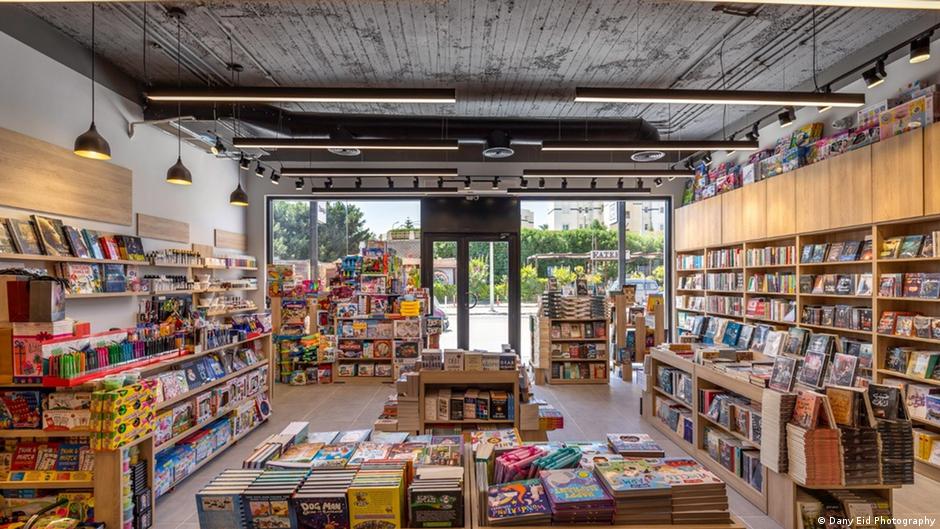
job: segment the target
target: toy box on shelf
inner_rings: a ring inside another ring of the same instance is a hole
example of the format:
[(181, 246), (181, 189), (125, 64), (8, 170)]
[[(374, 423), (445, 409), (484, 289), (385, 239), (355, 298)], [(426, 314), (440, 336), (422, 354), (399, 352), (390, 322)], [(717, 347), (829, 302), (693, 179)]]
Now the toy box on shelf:
[(316, 307), (321, 296), (318, 281), (303, 279), (297, 276), (294, 265), (290, 264), (270, 264), (267, 271), (268, 289), (275, 326), (275, 341), (277, 350), (278, 364), (277, 380), (282, 383), (301, 385), (332, 382), (333, 362), (333, 352), (321, 338), (320, 333), (316, 331)]

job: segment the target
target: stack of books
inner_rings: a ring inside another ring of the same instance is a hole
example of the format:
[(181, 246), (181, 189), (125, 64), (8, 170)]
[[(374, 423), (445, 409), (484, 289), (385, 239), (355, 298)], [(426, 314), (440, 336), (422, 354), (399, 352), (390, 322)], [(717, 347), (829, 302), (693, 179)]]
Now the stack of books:
[(290, 501), (290, 505), (296, 515), (298, 527), (349, 527), (349, 508), (347, 492), (356, 474), (354, 470), (335, 469), (335, 470), (320, 469), (312, 472), (307, 478), (296, 494)]
[(914, 479), (913, 464), (914, 459), (913, 446), (913, 428), (907, 408), (903, 404), (903, 396), (901, 388), (885, 384), (870, 384), (867, 389), (881, 443), (882, 483), (887, 484), (912, 484)]
[(670, 470), (666, 475), (672, 489), (672, 523), (696, 525), (718, 523), (730, 523), (731, 519), (725, 483), (709, 471), (700, 466), (695, 460), (688, 458), (669, 458), (664, 460), (664, 466)]
[(407, 432), (416, 432), (420, 429), (419, 418), (419, 405), (417, 396), (413, 397), (398, 396), (398, 412), (397, 421), (398, 431)]
[(313, 465), (313, 460), (324, 444), (316, 442), (310, 443), (305, 442), (293, 445), (283, 451), (280, 457), (266, 462), (264, 467), (276, 469), (310, 469)]
[(230, 469), (222, 472), (196, 494), (197, 513), (200, 527), (207, 529), (224, 529), (238, 527), (246, 527), (245, 510), (242, 496), (251, 485), (261, 474), (262, 470), (238, 470)]
[(243, 461), (242, 468), (247, 469), (262, 469), (266, 466), (267, 462), (276, 458), (280, 455), (283, 448), (282, 444), (274, 441), (269, 438), (254, 448), (247, 458)]
[(608, 442), (614, 452), (626, 457), (635, 457), (660, 458), (665, 456), (663, 448), (648, 435), (639, 433), (609, 433), (607, 436)]
[(489, 486), (487, 490), (486, 517), (488, 524), (494, 526), (527, 525), (535, 526), (548, 525), (551, 521), (551, 507), (546, 497), (542, 483), (539, 479), (530, 479)]
[(852, 427), (848, 426), (840, 426), (841, 436), (843, 451), (844, 484), (848, 486), (861, 485), (876, 485), (882, 483), (880, 458), (882, 453), (878, 448), (878, 431), (874, 428), (863, 426)]
[(243, 500), (248, 507), (247, 511), (248, 521), (247, 527), (290, 527), (292, 523), (290, 510), (288, 506), (290, 498), (294, 495), (304, 481), (309, 471), (305, 470), (265, 470), (244, 491)]
[[(463, 527), (464, 523), (463, 479), (463, 469), (459, 467), (437, 468), (429, 467), (416, 470), (416, 478), (410, 485), (408, 489), (408, 509), (410, 523), (409, 527), (415, 528), (436, 527)], [(310, 527), (330, 527), (324, 525)]]
[(793, 424), (787, 424), (787, 440), (789, 463), (788, 473), (795, 482), (805, 486), (830, 486), (837, 487), (842, 484), (842, 458), (840, 442), (840, 430), (836, 428), (821, 428), (805, 429)]
[(547, 495), (552, 512), (552, 522), (558, 524), (584, 523), (597, 524), (611, 524), (614, 516), (614, 500), (600, 484), (592, 472), (584, 469), (543, 470), (539, 475)]
[(672, 523), (672, 490), (670, 485), (656, 473), (653, 467), (657, 460), (634, 459), (627, 461), (614, 461), (603, 464), (595, 464), (594, 471), (600, 483), (613, 498), (615, 503), (614, 524), (629, 524), (648, 525)]
[(558, 292), (550, 292), (542, 294), (542, 311), (544, 316), (551, 319), (589, 319), (593, 318), (602, 319), (606, 318), (606, 308), (604, 296), (591, 295), (571, 296), (564, 296)]
[(350, 527), (403, 527), (405, 523), (405, 495), (406, 471), (410, 466), (410, 461), (394, 460), (383, 460), (374, 462), (364, 463), (353, 479), (348, 490), (348, 497), (355, 499), (349, 504)]
[(762, 398), (761, 407), (762, 411), (761, 434), (761, 464), (774, 472), (783, 473), (788, 471), (787, 438), (785, 426), (792, 415), (796, 400), (796, 395), (792, 393), (783, 393), (771, 390), (764, 390)]

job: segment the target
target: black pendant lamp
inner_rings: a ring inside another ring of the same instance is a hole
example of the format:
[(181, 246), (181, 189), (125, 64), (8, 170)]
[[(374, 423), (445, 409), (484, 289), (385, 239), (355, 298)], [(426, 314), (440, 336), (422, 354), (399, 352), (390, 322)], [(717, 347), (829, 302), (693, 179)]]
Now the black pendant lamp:
[[(181, 106), (178, 102), (178, 119), (177, 123), (178, 149), (178, 158), (175, 164), (168, 169), (166, 176), (166, 182), (179, 185), (192, 185), (192, 176), (190, 171), (186, 168), (181, 159)], [(169, 11), (170, 16), (174, 16), (177, 20), (177, 63), (178, 85), (181, 85), (181, 60), (180, 55), (181, 27), (181, 18), (185, 15), (181, 9), (175, 8)]]
[(92, 120), (89, 129), (75, 139), (73, 152), (77, 155), (86, 158), (98, 160), (107, 160), (111, 159), (111, 152), (109, 144), (97, 131), (94, 119), (95, 117), (95, 6), (92, 2), (92, 26), (91, 47), (92, 71), (91, 75), (92, 85)]
[(230, 205), (242, 207), (247, 207), (249, 203), (247, 194), (242, 187), (240, 181), (240, 176), (239, 181), (237, 186), (235, 190), (230, 194)]

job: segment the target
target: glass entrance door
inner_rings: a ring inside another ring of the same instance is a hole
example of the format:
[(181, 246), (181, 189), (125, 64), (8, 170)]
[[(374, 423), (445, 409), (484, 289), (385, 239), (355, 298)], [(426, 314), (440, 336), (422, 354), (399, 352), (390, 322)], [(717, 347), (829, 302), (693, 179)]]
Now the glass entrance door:
[(440, 347), (500, 351), (503, 344), (510, 344), (518, 350), (518, 317), (517, 271), (510, 266), (513, 251), (518, 256), (517, 240), (504, 234), (468, 235), (449, 235), (425, 234), (423, 259), (430, 262), (428, 267), (423, 267), (423, 283), (430, 287), (434, 315), (444, 319)]

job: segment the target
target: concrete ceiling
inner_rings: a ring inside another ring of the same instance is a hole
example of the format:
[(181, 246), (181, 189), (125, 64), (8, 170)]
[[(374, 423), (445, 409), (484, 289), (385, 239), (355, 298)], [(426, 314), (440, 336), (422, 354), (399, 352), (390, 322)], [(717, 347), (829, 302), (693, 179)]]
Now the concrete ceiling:
[[(459, 101), (456, 105), (292, 105), (292, 112), (569, 119), (643, 117), (674, 138), (702, 138), (720, 134), (723, 126), (753, 112), (756, 108), (688, 106), (655, 106), (573, 103), (575, 86), (602, 86), (775, 89), (793, 88), (812, 79), (812, 8), (753, 5), (754, 16), (737, 16), (714, 10), (710, 4), (660, 0), (373, 0), (365, 1), (200, 2), (179, 4), (189, 12), (182, 26), (183, 85), (230, 84), (230, 49), (245, 68), (238, 81), (242, 86), (317, 86), (456, 87)], [(176, 26), (165, 14), (172, 3), (99, 4), (97, 52), (133, 78), (159, 85), (176, 85)], [(918, 11), (817, 8), (817, 71), (837, 65), (857, 50), (905, 27), (924, 15)], [(63, 4), (28, 4), (26, 8), (85, 46), (90, 45), (90, 4)], [(144, 70), (143, 9), (148, 9), (147, 66)]]

